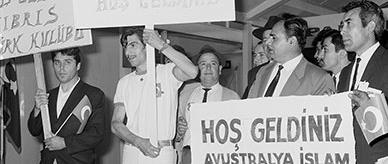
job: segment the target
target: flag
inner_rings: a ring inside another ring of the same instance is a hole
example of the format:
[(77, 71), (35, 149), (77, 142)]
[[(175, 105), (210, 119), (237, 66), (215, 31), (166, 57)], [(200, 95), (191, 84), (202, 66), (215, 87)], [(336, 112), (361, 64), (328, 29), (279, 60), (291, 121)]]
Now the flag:
[(16, 152), (21, 153), (21, 141), (20, 120), (19, 97), (18, 91), (17, 80), (16, 72), (15, 67), (13, 60), (8, 61), (5, 66), (4, 72), (2, 72), (4, 82), (2, 91), (3, 101), (3, 118), (6, 134), (8, 141), (12, 144), (16, 151)]
[(374, 140), (379, 137), (388, 133), (388, 110), (387, 103), (385, 97), (383, 93), (372, 93), (374, 94), (369, 94), (370, 100), (368, 103), (364, 104), (358, 108), (355, 112), (355, 115), (358, 122), (361, 128), (365, 138), (369, 144)]
[(85, 95), (82, 99), (74, 109), (72, 112), (73, 115), (77, 117), (77, 118), (80, 122), (80, 126), (77, 132), (77, 134), (78, 134), (82, 133), (87, 123), (88, 119), (92, 113), (91, 102), (90, 104), (89, 98)]

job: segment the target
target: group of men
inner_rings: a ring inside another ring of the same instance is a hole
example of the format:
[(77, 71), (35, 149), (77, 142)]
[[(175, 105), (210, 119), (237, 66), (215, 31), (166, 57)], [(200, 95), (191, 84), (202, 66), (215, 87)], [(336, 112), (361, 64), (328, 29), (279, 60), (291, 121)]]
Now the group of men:
[[(124, 31), (120, 39), (126, 58), (136, 70), (118, 80), (114, 101), (114, 108), (111, 124), (111, 131), (124, 142), (122, 153), (122, 163), (146, 164), (150, 163), (171, 164), (191, 164), (190, 104), (241, 99), (237, 93), (219, 84), (222, 65), (220, 54), (212, 47), (206, 46), (200, 50), (194, 64), (185, 55), (162, 40), (156, 31), (134, 27)], [(381, 8), (371, 1), (354, 1), (345, 6), (340, 30), (329, 30), (321, 35), (316, 44), (320, 46), (315, 56), (320, 67), (308, 62), (301, 53), (305, 46), (308, 26), (306, 21), (301, 18), (289, 15), (271, 17), (265, 26), (252, 33), (262, 41), (255, 47), (256, 56), (262, 58), (256, 61), (256, 65), (248, 74), (248, 85), (242, 98), (272, 97), (296, 95), (323, 95), (355, 90), (349, 97), (358, 105), (368, 100), (367, 93), (357, 90), (358, 83), (365, 81), (372, 87), (388, 93), (388, 50), (379, 44), (385, 20)], [(47, 93), (37, 89), (35, 100), (35, 106), (30, 115), (28, 122), (28, 127), (31, 134), (41, 139), (44, 145), (41, 155), (41, 164), (61, 164), (92, 163), (96, 161), (95, 147), (103, 140), (105, 97), (101, 90), (83, 82), (78, 74), (81, 67), (80, 52), (79, 48), (72, 48), (52, 52), (52, 58), (55, 75), (61, 84)], [(354, 120), (354, 133), (356, 141), (356, 159), (359, 164), (371, 164), (388, 162), (388, 138), (384, 137), (369, 145), (365, 139), (358, 123)], [(147, 61), (146, 44), (156, 48), (170, 60), (169, 64), (156, 64), (156, 84), (152, 84), (150, 74), (147, 74)], [(52, 137), (44, 139), (41, 117), (42, 105), (48, 105), (51, 125)], [(156, 120), (148, 118), (155, 111), (147, 100), (155, 89), (152, 85), (156, 87), (157, 107)], [(178, 94), (178, 91), (184, 81), (196, 78), (199, 73), (199, 82), (185, 84)], [(356, 59), (352, 60), (352, 52)]]

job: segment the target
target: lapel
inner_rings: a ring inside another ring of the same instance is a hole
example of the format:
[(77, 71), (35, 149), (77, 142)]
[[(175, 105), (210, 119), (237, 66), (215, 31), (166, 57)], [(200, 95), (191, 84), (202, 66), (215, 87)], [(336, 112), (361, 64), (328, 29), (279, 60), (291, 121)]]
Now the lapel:
[(256, 97), (262, 97), (264, 96), (264, 92), (266, 88), (270, 76), (272, 71), (276, 65), (276, 63), (274, 62), (272, 62), (268, 64), (267, 65), (262, 67), (262, 69), (260, 69), (256, 75), (256, 80), (255, 84), (257, 89), (256, 90), (258, 94)]
[(58, 86), (57, 88), (53, 89), (49, 96), (49, 102), (51, 103), (48, 103), (49, 113), (51, 127), (51, 131), (53, 131), (54, 127), (53, 125), (54, 125), (57, 120), (57, 100), (59, 88)]
[(304, 76), (307, 63), (306, 59), (303, 56), (301, 60), (291, 74), (284, 86), (280, 94), (280, 96), (287, 96), (292, 94), (295, 93), (296, 89), (298, 89), (301, 83), (301, 80), (303, 77)]
[(383, 68), (380, 67), (384, 65), (383, 61), (384, 62), (381, 57), (385, 50), (385, 48), (380, 45), (374, 53), (369, 61), (365, 70), (361, 78), (361, 81), (370, 81), (373, 74), (377, 73), (378, 72), (382, 72)]
[(85, 90), (84, 83), (80, 80), (78, 84), (76, 85), (74, 89), (70, 95), (63, 108), (60, 114), (58, 119), (54, 124), (53, 128), (52, 126), (53, 132), (53, 133), (57, 133), (56, 132), (69, 115), (70, 115), (75, 107), (83, 97), (85, 95), (84, 90)]
[(349, 82), (350, 84), (351, 73), (353, 66), (355, 62), (356, 61), (352, 61), (352, 62), (342, 69), (340, 74), (338, 83), (337, 88), (337, 92), (342, 93), (340, 92), (345, 92), (349, 90)]

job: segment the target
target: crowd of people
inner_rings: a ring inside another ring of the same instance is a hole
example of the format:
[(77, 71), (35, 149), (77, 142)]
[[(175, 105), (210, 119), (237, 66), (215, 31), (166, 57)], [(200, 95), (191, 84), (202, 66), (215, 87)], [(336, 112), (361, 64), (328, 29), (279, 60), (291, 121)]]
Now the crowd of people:
[[(240, 99), (239, 94), (218, 83), (223, 65), (220, 54), (212, 47), (206, 45), (202, 48), (193, 62), (187, 57), (181, 47), (171, 46), (160, 37), (157, 31), (135, 27), (126, 29), (121, 36), (120, 42), (126, 57), (135, 70), (121, 78), (118, 82), (113, 102), (114, 108), (111, 124), (111, 132), (123, 141), (122, 164), (191, 164), (190, 104)], [(353, 112), (363, 103), (368, 101), (368, 93), (356, 89), (360, 82), (367, 81), (371, 87), (388, 93), (388, 50), (382, 45), (385, 20), (381, 8), (372, 1), (352, 1), (342, 8), (344, 13), (339, 29), (323, 29), (312, 43), (316, 47), (315, 65), (307, 60), (302, 52), (305, 47), (308, 25), (304, 19), (290, 14), (284, 14), (280, 16), (271, 16), (265, 26), (253, 31), (253, 36), (260, 40), (254, 49), (254, 66), (248, 73), (248, 84), (241, 99), (266, 97), (273, 97), (297, 95), (322, 95), (353, 91), (349, 96), (352, 100)], [(28, 128), (31, 134), (39, 138), (45, 144), (41, 154), (41, 164), (61, 164), (94, 163), (96, 159), (95, 147), (103, 140), (104, 126), (104, 94), (101, 90), (82, 81), (78, 73), (81, 67), (80, 48), (70, 48), (52, 52), (52, 61), (55, 74), (61, 84), (47, 93), (38, 89), (35, 98), (35, 106), (30, 115), (28, 122)], [(356, 159), (358, 164), (379, 164), (388, 163), (388, 137), (381, 137), (370, 145), (365, 139), (359, 124), (353, 119)], [(147, 57), (153, 54), (148, 54), (145, 48), (147, 44), (158, 50), (169, 60), (165, 64), (156, 64), (157, 120), (148, 118), (154, 111), (151, 104), (147, 101), (154, 88), (150, 76), (147, 72)], [(52, 132), (55, 136), (44, 139), (40, 112), (43, 105), (48, 105)], [(87, 111), (84, 106), (90, 107), (85, 124), (77, 117), (70, 117), (75, 110)], [(152, 144), (151, 139), (157, 142)]]

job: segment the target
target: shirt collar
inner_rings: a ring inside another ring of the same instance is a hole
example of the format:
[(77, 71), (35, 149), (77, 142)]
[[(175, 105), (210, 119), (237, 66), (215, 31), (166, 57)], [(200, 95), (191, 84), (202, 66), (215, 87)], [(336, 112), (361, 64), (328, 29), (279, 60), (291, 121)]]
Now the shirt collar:
[[(301, 54), (296, 57), (288, 61), (283, 64), (282, 63), (283, 69), (284, 70), (291, 71), (295, 69), (295, 68), (302, 58), (304, 56)], [(276, 65), (280, 65), (279, 63)]]
[(374, 52), (375, 52), (380, 45), (380, 43), (378, 42), (376, 43), (372, 46), (367, 49), (367, 50), (360, 55), (357, 55), (357, 58), (361, 58), (361, 62), (365, 62), (369, 61)]
[(67, 93), (71, 93), (72, 91), (79, 82), (80, 80), (80, 78), (78, 78), (77, 82), (66, 92), (65, 93), (62, 89), (62, 85), (59, 86), (59, 92), (61, 92), (65, 94)]
[[(216, 84), (210, 87), (210, 90), (211, 88), (210, 92), (211, 91), (217, 90), (220, 86), (219, 82), (216, 83)], [(209, 87), (205, 87), (201, 85), (201, 89), (205, 88), (209, 88)]]

